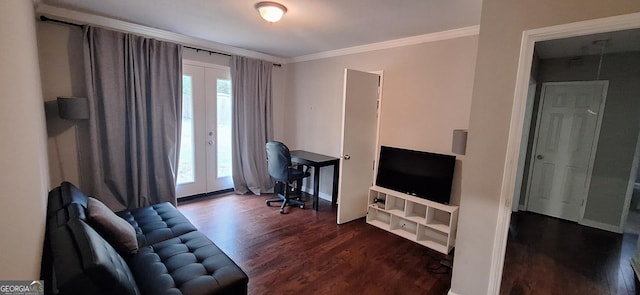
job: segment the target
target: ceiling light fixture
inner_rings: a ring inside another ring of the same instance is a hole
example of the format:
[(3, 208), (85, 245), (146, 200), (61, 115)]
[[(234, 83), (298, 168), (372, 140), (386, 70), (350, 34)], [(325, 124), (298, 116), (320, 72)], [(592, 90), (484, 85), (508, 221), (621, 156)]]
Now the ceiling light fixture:
[(259, 12), (262, 18), (269, 22), (273, 23), (279, 21), (287, 10), (285, 6), (276, 2), (264, 1), (265, 2), (260, 2), (255, 5), (255, 7)]

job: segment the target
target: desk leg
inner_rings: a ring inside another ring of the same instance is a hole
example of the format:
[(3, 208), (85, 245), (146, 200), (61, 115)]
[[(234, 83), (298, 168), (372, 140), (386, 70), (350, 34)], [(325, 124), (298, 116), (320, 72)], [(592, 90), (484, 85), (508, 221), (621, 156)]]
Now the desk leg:
[[(301, 188), (303, 184), (303, 180), (301, 179), (297, 181), (295, 191), (295, 195), (302, 197), (301, 196)], [(303, 165), (297, 165), (296, 169), (301, 172), (303, 172)]]
[(334, 163), (333, 168), (334, 166), (333, 175), (333, 179), (332, 198), (332, 206), (335, 206), (337, 202), (338, 190), (339, 170), (340, 161), (339, 160)]
[(313, 210), (318, 211), (319, 195), (319, 187), (320, 167), (316, 166), (314, 166), (314, 182), (313, 201)]

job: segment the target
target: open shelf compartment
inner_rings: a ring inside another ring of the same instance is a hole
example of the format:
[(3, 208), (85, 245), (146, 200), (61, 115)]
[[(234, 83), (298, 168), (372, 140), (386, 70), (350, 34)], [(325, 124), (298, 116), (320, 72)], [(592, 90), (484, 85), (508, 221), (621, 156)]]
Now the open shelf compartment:
[(451, 212), (441, 210), (431, 207), (429, 207), (427, 211), (426, 224), (432, 228), (436, 229), (445, 233), (450, 231), (451, 221)]
[(390, 230), (391, 216), (392, 215), (388, 213), (377, 209), (372, 207), (369, 207), (367, 213), (366, 219), (367, 223), (371, 224), (384, 229)]
[(394, 215), (392, 215), (390, 227), (391, 231), (395, 233), (408, 239), (415, 240), (418, 224), (410, 220)]
[(369, 204), (375, 203), (376, 200), (386, 200), (387, 194), (373, 190), (370, 190), (369, 197)]
[(409, 201), (407, 201), (406, 208), (406, 212), (405, 216), (410, 219), (418, 223), (426, 223), (427, 206), (423, 204), (418, 203)]
[(386, 210), (390, 211), (395, 214), (402, 215), (403, 215), (405, 207), (406, 201), (406, 200), (401, 198), (389, 195), (388, 195), (386, 199)]
[(376, 204), (375, 208), (385, 209), (385, 205), (387, 197), (387, 194), (373, 190), (369, 190), (369, 195), (368, 204)]
[(449, 247), (448, 243), (449, 237), (447, 234), (433, 229), (429, 227), (422, 225), (418, 225), (417, 240), (419, 243), (427, 245), (432, 244), (439, 245), (442, 247), (447, 248), (447, 253)]

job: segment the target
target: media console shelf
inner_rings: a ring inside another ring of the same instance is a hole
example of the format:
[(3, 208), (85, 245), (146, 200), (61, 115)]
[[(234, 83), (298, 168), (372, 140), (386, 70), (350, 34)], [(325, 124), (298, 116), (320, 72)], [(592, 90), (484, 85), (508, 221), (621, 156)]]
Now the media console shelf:
[(451, 251), (455, 244), (458, 214), (458, 206), (445, 205), (388, 189), (374, 186), (369, 189), (368, 206), (366, 221), (370, 224), (388, 231), (447, 255)]

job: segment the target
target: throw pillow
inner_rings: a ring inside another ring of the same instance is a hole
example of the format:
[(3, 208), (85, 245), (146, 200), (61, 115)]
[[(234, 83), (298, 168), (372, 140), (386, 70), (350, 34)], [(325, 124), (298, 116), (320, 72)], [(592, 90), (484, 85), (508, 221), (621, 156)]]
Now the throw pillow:
[(99, 200), (89, 197), (87, 206), (88, 214), (87, 220), (91, 226), (95, 228), (98, 233), (106, 240), (122, 255), (136, 254), (138, 250), (138, 244), (136, 234), (134, 228), (125, 220), (118, 216)]

